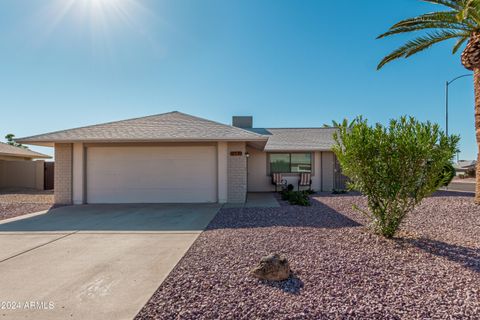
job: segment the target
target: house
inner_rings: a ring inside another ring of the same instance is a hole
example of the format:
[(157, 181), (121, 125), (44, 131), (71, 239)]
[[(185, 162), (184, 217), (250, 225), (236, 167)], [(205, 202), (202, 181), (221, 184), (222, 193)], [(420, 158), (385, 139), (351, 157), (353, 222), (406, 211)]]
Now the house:
[(474, 172), (476, 168), (476, 161), (474, 160), (459, 160), (458, 162), (454, 164), (454, 166), (456, 173), (457, 176), (461, 175), (465, 175), (467, 172), (472, 171)]
[(240, 203), (245, 201), (247, 192), (265, 192), (274, 190), (271, 180), (271, 171), (282, 172), (288, 182), (296, 185), (300, 172), (312, 172), (312, 189), (319, 191), (331, 191), (335, 186), (335, 182), (340, 173), (331, 149), (334, 142), (332, 136), (335, 128), (252, 128), (252, 117), (234, 117), (232, 125), (227, 125), (175, 111), (162, 114), (60, 131), (18, 139), (22, 143), (55, 147), (55, 202), (67, 204), (100, 203), (176, 203), (227, 202)]
[(0, 142), (0, 188), (32, 188), (40, 190), (45, 190), (45, 161), (41, 160), (33, 161), (36, 159), (50, 159), (51, 157), (47, 155), (32, 151), (28, 149), (14, 146)]

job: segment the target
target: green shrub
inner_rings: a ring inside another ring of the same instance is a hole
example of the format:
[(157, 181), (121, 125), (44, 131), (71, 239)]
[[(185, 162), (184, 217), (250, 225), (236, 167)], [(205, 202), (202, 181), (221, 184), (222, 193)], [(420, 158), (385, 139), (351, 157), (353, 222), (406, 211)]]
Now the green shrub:
[(443, 169), (441, 173), (440, 174), (438, 184), (441, 188), (442, 187), (448, 186), (455, 176), (456, 174), (455, 168), (453, 166), (451, 162), (447, 162), (443, 167)]
[(294, 190), (294, 186), (292, 184), (288, 184), (287, 189), (289, 191), (293, 191)]
[(309, 206), (311, 205), (309, 196), (307, 192), (303, 191), (293, 191), (291, 192), (290, 193), (289, 198), (288, 200), (290, 204), (295, 205), (305, 206)]
[(282, 200), (288, 201), (290, 204), (295, 205), (305, 206), (309, 206), (311, 205), (308, 191), (307, 190), (303, 191), (291, 191), (286, 190), (282, 191), (281, 196)]
[(284, 190), (282, 190), (281, 195), (281, 199), (284, 200), (289, 200), (290, 196), (290, 195), (292, 191)]
[(393, 237), (405, 216), (425, 197), (436, 191), (441, 182), (438, 177), (442, 175), (445, 163), (450, 162), (453, 158), (457, 149), (459, 137), (454, 135), (448, 137), (440, 130), (438, 125), (429, 122), (423, 123), (411, 118), (403, 117), (398, 120), (391, 120), (388, 126), (381, 125), (369, 126), (366, 120), (360, 117), (355, 120), (354, 124), (349, 126), (346, 120), (339, 127), (339, 131), (334, 136), (336, 143), (334, 150), (342, 168), (343, 173), (350, 178), (349, 188), (363, 193), (367, 198), (368, 210), (358, 210), (366, 214), (370, 219), (375, 231), (386, 237)]

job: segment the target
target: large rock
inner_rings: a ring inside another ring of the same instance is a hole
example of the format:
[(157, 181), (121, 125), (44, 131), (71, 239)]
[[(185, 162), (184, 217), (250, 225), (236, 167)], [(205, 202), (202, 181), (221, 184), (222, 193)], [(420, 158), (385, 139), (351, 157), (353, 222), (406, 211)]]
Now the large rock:
[(271, 254), (262, 258), (257, 266), (250, 271), (251, 275), (255, 277), (263, 280), (276, 281), (280, 281), (285, 280), (289, 277), (291, 272), (289, 264), (286, 258), (281, 256), (277, 254)]

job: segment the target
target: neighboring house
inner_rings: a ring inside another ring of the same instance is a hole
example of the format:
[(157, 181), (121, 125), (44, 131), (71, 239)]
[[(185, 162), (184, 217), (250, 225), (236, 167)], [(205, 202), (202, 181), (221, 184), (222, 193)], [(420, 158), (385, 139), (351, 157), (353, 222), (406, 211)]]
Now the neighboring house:
[(292, 128), (278, 129), (252, 128), (252, 117), (235, 117), (232, 126), (200, 118), (175, 111), (168, 113), (72, 129), (18, 139), (22, 143), (55, 147), (55, 202), (80, 204), (87, 203), (156, 203), (245, 202), (247, 192), (263, 192), (275, 190), (271, 183), (271, 172), (276, 170), (283, 173), (287, 180), (295, 186), (300, 172), (312, 172), (312, 189), (319, 191), (331, 191), (335, 186), (335, 180), (340, 174), (334, 155), (331, 151), (334, 128)]
[(459, 160), (458, 162), (454, 164), (454, 166), (456, 173), (457, 176), (465, 174), (468, 171), (475, 170), (476, 166), (476, 161), (474, 160)]
[(41, 160), (33, 161), (35, 159), (50, 159), (51, 157), (47, 155), (32, 151), (28, 149), (14, 146), (0, 142), (0, 188), (33, 188), (41, 190), (45, 189), (45, 161)]

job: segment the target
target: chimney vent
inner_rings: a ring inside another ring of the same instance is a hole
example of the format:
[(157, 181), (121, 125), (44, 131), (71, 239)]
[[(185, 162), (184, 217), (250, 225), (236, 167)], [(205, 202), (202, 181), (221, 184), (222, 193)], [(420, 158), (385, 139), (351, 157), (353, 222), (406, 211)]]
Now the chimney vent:
[(253, 117), (251, 116), (233, 116), (232, 119), (232, 125), (236, 127), (245, 129), (252, 128), (253, 126)]

